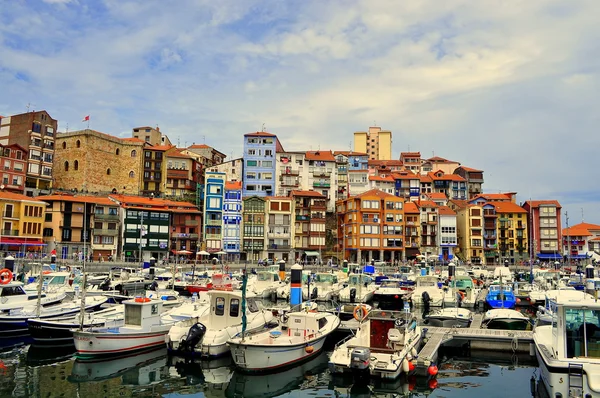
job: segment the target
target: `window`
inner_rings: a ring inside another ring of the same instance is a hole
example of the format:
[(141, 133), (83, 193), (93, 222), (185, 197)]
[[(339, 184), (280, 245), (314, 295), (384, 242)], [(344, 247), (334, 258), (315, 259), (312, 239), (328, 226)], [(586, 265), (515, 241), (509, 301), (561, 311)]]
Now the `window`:
[(230, 314), (229, 312), (230, 317), (238, 317), (239, 315), (239, 310), (240, 304), (239, 299), (231, 299), (230, 302)]
[(246, 165), (249, 167), (256, 167), (257, 165), (257, 161), (255, 160), (247, 160)]
[(131, 157), (136, 157), (137, 153), (136, 150), (132, 150), (131, 153)]
[(135, 175), (134, 171), (130, 171), (129, 176), (129, 178), (134, 178), (135, 176)]
[(151, 157), (151, 152), (149, 151), (145, 151), (144, 154), (145, 158), (151, 158), (152, 156)]
[(76, 147), (79, 148), (80, 148), (81, 144), (80, 140), (77, 140), (76, 143)]
[(69, 171), (69, 163), (70, 162), (66, 161), (64, 163), (64, 169), (65, 171)]
[(62, 148), (65, 149), (66, 149), (66, 142), (63, 142), (62, 144)]
[(115, 155), (119, 155), (120, 154), (120, 150), (121, 149), (117, 148), (115, 153), (117, 154)]
[(111, 173), (110, 167), (108, 170), (107, 168), (106, 174), (108, 175), (112, 174)]
[(224, 315), (225, 307), (225, 299), (222, 297), (217, 297), (216, 300), (215, 315), (219, 316), (223, 316)]
[(74, 163), (74, 170), (78, 170), (78, 160), (75, 160)]

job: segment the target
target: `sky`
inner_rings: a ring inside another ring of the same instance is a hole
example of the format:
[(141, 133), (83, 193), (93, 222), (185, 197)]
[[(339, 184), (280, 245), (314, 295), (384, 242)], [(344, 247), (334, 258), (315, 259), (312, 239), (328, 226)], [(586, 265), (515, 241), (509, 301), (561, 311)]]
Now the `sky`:
[(181, 0), (171, 3), (155, 0), (5, 0), (0, 11), (0, 116), (45, 109), (59, 122), (59, 131), (84, 129), (83, 117), (90, 114), (90, 128), (117, 136), (130, 136), (133, 126), (158, 126), (178, 146), (205, 143), (232, 157), (242, 156), (243, 134), (264, 130), (277, 135), (286, 150), (350, 150), (354, 132), (376, 125), (393, 132), (393, 158), (399, 158), (401, 151), (420, 151), (425, 159), (437, 155), (484, 171), (484, 192), (518, 192), (518, 201), (557, 199), (568, 214), (570, 226), (583, 220), (600, 225), (600, 194), (596, 163), (600, 146), (598, 98), (600, 91), (600, 2), (596, 0), (425, 0), (415, 1), (382, 0), (296, 1), (266, 0)]

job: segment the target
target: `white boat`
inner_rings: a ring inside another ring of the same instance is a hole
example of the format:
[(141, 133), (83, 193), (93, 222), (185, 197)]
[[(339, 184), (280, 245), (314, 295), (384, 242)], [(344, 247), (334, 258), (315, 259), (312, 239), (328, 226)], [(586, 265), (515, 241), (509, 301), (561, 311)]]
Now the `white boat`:
[(259, 297), (268, 298), (277, 296), (277, 289), (286, 284), (280, 280), (278, 272), (261, 270), (257, 272), (256, 278), (256, 282), (252, 286), (247, 288), (247, 291)]
[(469, 327), (473, 319), (473, 315), (471, 311), (465, 308), (454, 307), (454, 308), (448, 307), (433, 311), (425, 316), (424, 323), (429, 326), (440, 327), (456, 327), (465, 328)]
[(531, 328), (531, 321), (529, 317), (516, 310), (505, 308), (489, 309), (484, 315), (481, 328), (493, 329), (512, 330), (527, 330)]
[[(166, 340), (170, 351), (176, 354), (187, 355), (197, 355), (203, 357), (216, 357), (230, 353), (227, 340), (242, 333), (242, 292), (232, 291), (208, 291), (210, 311), (202, 316), (178, 322), (172, 327), (167, 336)], [(262, 308), (262, 304), (253, 297), (246, 297), (246, 312), (247, 332), (251, 333), (263, 329), (269, 325), (276, 322), (272, 312)]]
[(545, 291), (544, 299), (544, 305), (539, 305), (536, 314), (536, 326), (547, 325), (551, 324), (554, 316), (553, 311), (553, 306), (550, 304), (560, 298), (562, 300), (587, 300), (594, 299), (594, 296), (586, 292), (576, 290), (574, 289), (562, 289)]
[(412, 291), (401, 288), (399, 279), (394, 279), (390, 278), (390, 279), (383, 280), (374, 293), (373, 301), (377, 303), (377, 308), (391, 310), (403, 310), (404, 304), (412, 293)]
[[(25, 290), (23, 283), (14, 281), (6, 284), (0, 284), (0, 313), (7, 313), (13, 310), (33, 305), (37, 305), (38, 294), (37, 291)], [(59, 303), (67, 297), (65, 292), (51, 294), (42, 292), (40, 304), (44, 307)]]
[(286, 314), (283, 321), (278, 327), (253, 334), (239, 336), (228, 340), (234, 362), (236, 366), (247, 371), (266, 371), (293, 365), (316, 355), (322, 350), (326, 337), (338, 328), (340, 320), (336, 315), (324, 312), (302, 310), (298, 312), (291, 312)]
[(348, 285), (339, 291), (339, 298), (340, 302), (355, 303), (365, 303), (371, 300), (378, 286), (374, 282), (370, 276), (363, 274), (351, 274), (348, 281)]
[[(481, 286), (475, 284), (472, 278), (468, 276), (455, 276), (450, 283), (450, 285), (453, 289), (454, 298), (458, 298), (457, 293), (460, 295), (460, 306), (465, 307), (471, 308), (476, 305), (478, 296), (481, 290)], [(448, 304), (448, 300), (444, 303)]]
[(421, 341), (421, 327), (417, 325), (416, 318), (407, 319), (405, 314), (392, 311), (372, 311), (361, 324), (355, 335), (341, 341), (335, 348), (329, 360), (329, 369), (331, 374), (341, 374), (349, 372), (365, 373), (373, 377), (385, 379), (395, 379), (403, 373), (408, 374), (411, 367), (409, 363), (417, 354), (417, 350)]
[(551, 325), (538, 326), (534, 329), (533, 338), (540, 370), (540, 376), (548, 391), (552, 391), (553, 396), (574, 397), (595, 397), (600, 396), (600, 302), (582, 295), (578, 298), (560, 296), (550, 303), (554, 316), (554, 320)]
[(135, 299), (124, 301), (125, 309), (125, 321), (123, 326), (112, 328), (96, 328), (89, 330), (75, 330), (73, 334), (75, 347), (79, 358), (116, 355), (148, 349), (152, 347), (160, 347), (165, 345), (165, 337), (173, 324), (169, 322), (163, 322), (161, 318), (163, 304), (162, 300), (139, 297)]
[(302, 289), (303, 300), (330, 301), (339, 294), (339, 292), (344, 286), (338, 282), (338, 278), (336, 274), (328, 272), (317, 272), (311, 279), (310, 285), (304, 285), (307, 287)]
[(444, 291), (438, 286), (439, 279), (435, 276), (418, 276), (416, 279), (416, 284), (412, 296), (413, 303), (417, 305), (424, 305), (424, 293), (426, 293), (429, 298), (429, 305), (432, 307), (441, 307), (444, 302)]

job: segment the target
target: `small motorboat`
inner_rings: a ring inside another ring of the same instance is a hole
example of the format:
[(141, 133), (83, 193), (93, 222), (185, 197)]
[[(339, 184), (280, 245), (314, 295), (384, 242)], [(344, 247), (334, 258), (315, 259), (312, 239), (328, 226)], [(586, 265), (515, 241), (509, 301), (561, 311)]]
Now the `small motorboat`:
[(486, 296), (486, 302), (489, 308), (496, 309), (513, 309), (517, 302), (515, 295), (511, 285), (494, 284), (489, 286), (487, 295)]
[(492, 309), (487, 311), (484, 315), (481, 328), (508, 330), (526, 330), (531, 329), (532, 325), (530, 318), (518, 311), (511, 309), (506, 308), (502, 309)]
[(437, 327), (451, 327), (468, 328), (472, 322), (473, 316), (472, 312), (465, 308), (454, 307), (456, 308), (449, 307), (436, 310), (426, 315), (424, 321), (425, 325)]

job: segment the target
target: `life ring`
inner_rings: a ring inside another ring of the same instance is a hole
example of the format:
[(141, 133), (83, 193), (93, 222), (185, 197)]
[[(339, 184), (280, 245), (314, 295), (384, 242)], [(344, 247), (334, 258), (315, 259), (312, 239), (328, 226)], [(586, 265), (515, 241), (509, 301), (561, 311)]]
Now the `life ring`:
[(361, 322), (365, 319), (368, 314), (368, 311), (365, 305), (357, 305), (354, 309), (353, 314), (354, 317), (357, 321)]
[(137, 297), (136, 299), (135, 297), (135, 302), (142, 303), (146, 302), (150, 302), (151, 300), (150, 298), (144, 297)]
[(13, 279), (13, 273), (9, 269), (5, 268), (1, 270), (0, 271), (0, 284), (6, 284), (10, 283)]
[(461, 297), (461, 301), (465, 299), (465, 293), (461, 291), (458, 291), (458, 292)]

